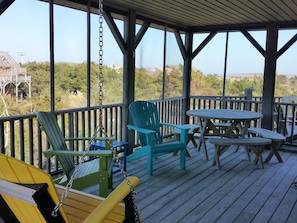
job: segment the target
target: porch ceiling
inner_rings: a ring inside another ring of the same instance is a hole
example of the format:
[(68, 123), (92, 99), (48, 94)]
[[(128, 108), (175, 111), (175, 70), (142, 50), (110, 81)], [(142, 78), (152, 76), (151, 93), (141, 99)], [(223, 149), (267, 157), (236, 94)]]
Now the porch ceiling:
[[(104, 0), (104, 5), (117, 9), (127, 11), (127, 9), (131, 9), (135, 10), (138, 16), (143, 16), (150, 19), (163, 22), (175, 26), (187, 29), (190, 28), (198, 31), (201, 30), (219, 29), (223, 30), (227, 28), (232, 29), (232, 28), (237, 29), (242, 27), (260, 29), (265, 28), (267, 23), (275, 22), (279, 23), (279, 27), (287, 28), (297, 27), (297, 0), (173, 0)], [(87, 0), (55, 0), (54, 3), (59, 3), (66, 6), (79, 7), (86, 4)], [(98, 5), (98, 0), (92, 0), (92, 6)]]
[(142, 14), (148, 17), (168, 22), (169, 23), (184, 27), (199, 28), (208, 27), (222, 27), (248, 25), (254, 25), (256, 26), (272, 22), (286, 23), (297, 22), (297, 2), (292, 0), (209, 0), (156, 0), (152, 1), (148, 0), (105, 0), (106, 3), (110, 3), (122, 5), (128, 8), (135, 9), (138, 14)]

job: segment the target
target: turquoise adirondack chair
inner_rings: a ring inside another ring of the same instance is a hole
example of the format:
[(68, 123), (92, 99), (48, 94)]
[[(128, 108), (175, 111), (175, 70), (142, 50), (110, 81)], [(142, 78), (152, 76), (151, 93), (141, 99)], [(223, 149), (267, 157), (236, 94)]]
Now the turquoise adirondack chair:
[[(156, 105), (150, 102), (146, 101), (136, 101), (131, 103), (129, 107), (129, 111), (134, 125), (127, 125), (128, 129), (136, 131), (140, 147), (136, 148), (127, 158), (128, 162), (142, 157), (147, 156), (147, 173), (152, 176), (153, 168), (153, 158), (167, 153), (171, 153), (176, 151), (180, 151), (180, 168), (185, 170), (186, 154), (186, 145), (188, 136), (188, 132), (189, 128), (172, 124), (160, 122), (159, 115)], [(180, 129), (180, 140), (171, 142), (162, 142), (161, 127), (163, 126), (169, 126)]]
[[(67, 146), (66, 141), (83, 140), (90, 140), (90, 138), (71, 138), (65, 139), (61, 130), (54, 115), (48, 112), (37, 112), (36, 115), (42, 130), (44, 131), (50, 144), (51, 148), (44, 152), (44, 155), (47, 157), (56, 156), (61, 167), (64, 173), (62, 177), (55, 179), (55, 183), (65, 186), (70, 179), (75, 169), (74, 156), (82, 156), (84, 153), (84, 151), (70, 151)], [(73, 183), (72, 188), (80, 190), (95, 184), (99, 184), (99, 195), (105, 198), (108, 194), (108, 189), (112, 189), (112, 172), (113, 158), (112, 151), (106, 147), (106, 150), (93, 150), (88, 152), (87, 156), (96, 156), (101, 158), (88, 161), (82, 163), (79, 169), (79, 171)]]

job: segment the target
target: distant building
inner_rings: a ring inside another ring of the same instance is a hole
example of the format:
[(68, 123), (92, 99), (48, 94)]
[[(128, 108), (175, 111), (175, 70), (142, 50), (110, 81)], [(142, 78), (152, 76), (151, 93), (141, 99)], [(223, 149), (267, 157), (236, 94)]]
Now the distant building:
[(16, 97), (16, 101), (19, 98), (24, 99), (28, 96), (31, 97), (31, 76), (27, 76), (27, 72), (26, 68), (21, 68), (19, 63), (18, 63), (12, 58), (8, 52), (6, 52), (0, 51), (0, 94), (9, 94)]

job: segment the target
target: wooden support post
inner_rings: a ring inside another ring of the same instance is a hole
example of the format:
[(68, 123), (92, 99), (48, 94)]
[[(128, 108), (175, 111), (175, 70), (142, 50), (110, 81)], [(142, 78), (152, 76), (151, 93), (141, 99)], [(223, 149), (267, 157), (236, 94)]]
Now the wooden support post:
[(269, 24), (268, 23), (267, 30), (266, 51), (265, 56), (265, 61), (264, 76), (263, 85), (262, 110), (263, 112), (262, 127), (266, 129), (272, 129), (273, 119), (274, 92), (275, 84), (276, 67), (277, 57), (277, 50), (278, 32), (278, 28), (277, 24), (273, 23)]

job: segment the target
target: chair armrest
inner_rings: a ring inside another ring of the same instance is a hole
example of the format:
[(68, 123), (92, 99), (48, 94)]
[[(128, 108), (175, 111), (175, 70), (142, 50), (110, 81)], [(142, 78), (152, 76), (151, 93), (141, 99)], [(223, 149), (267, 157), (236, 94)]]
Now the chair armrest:
[[(74, 156), (83, 156), (85, 153), (85, 151), (70, 151), (60, 150), (56, 151), (51, 148), (46, 151), (45, 151), (42, 153), (46, 156), (44, 157), (51, 157), (57, 155)], [(112, 156), (112, 151), (110, 150), (91, 150), (85, 155), (88, 156)]]
[(161, 125), (173, 127), (181, 130), (187, 130), (185, 129), (189, 130), (192, 129), (190, 127), (178, 125), (169, 123), (160, 122)]
[(137, 127), (133, 125), (127, 125), (127, 126), (129, 130), (133, 130), (144, 134), (155, 134), (155, 131), (153, 130), (141, 128)]
[[(99, 204), (96, 208), (84, 221), (86, 223), (103, 222), (104, 220), (113, 209), (131, 192), (130, 188), (126, 181), (124, 179), (120, 185), (116, 187), (116, 188), (103, 202)], [(130, 176), (131, 177), (128, 177), (129, 181), (134, 188), (139, 182), (138, 178), (134, 176)]]
[(158, 123), (162, 126), (170, 126), (171, 127), (178, 128), (181, 126), (174, 124), (162, 122), (160, 122)]
[(161, 126), (162, 125), (168, 126), (176, 128), (180, 130), (180, 142), (184, 143), (185, 144), (187, 143), (188, 135), (188, 133), (190, 129), (189, 127), (177, 125), (168, 123), (160, 122)]
[(154, 136), (156, 132), (156, 131), (148, 129), (141, 128), (131, 125), (127, 125), (128, 129), (131, 130), (145, 134), (146, 140), (147, 145), (148, 145), (152, 146), (154, 143)]

